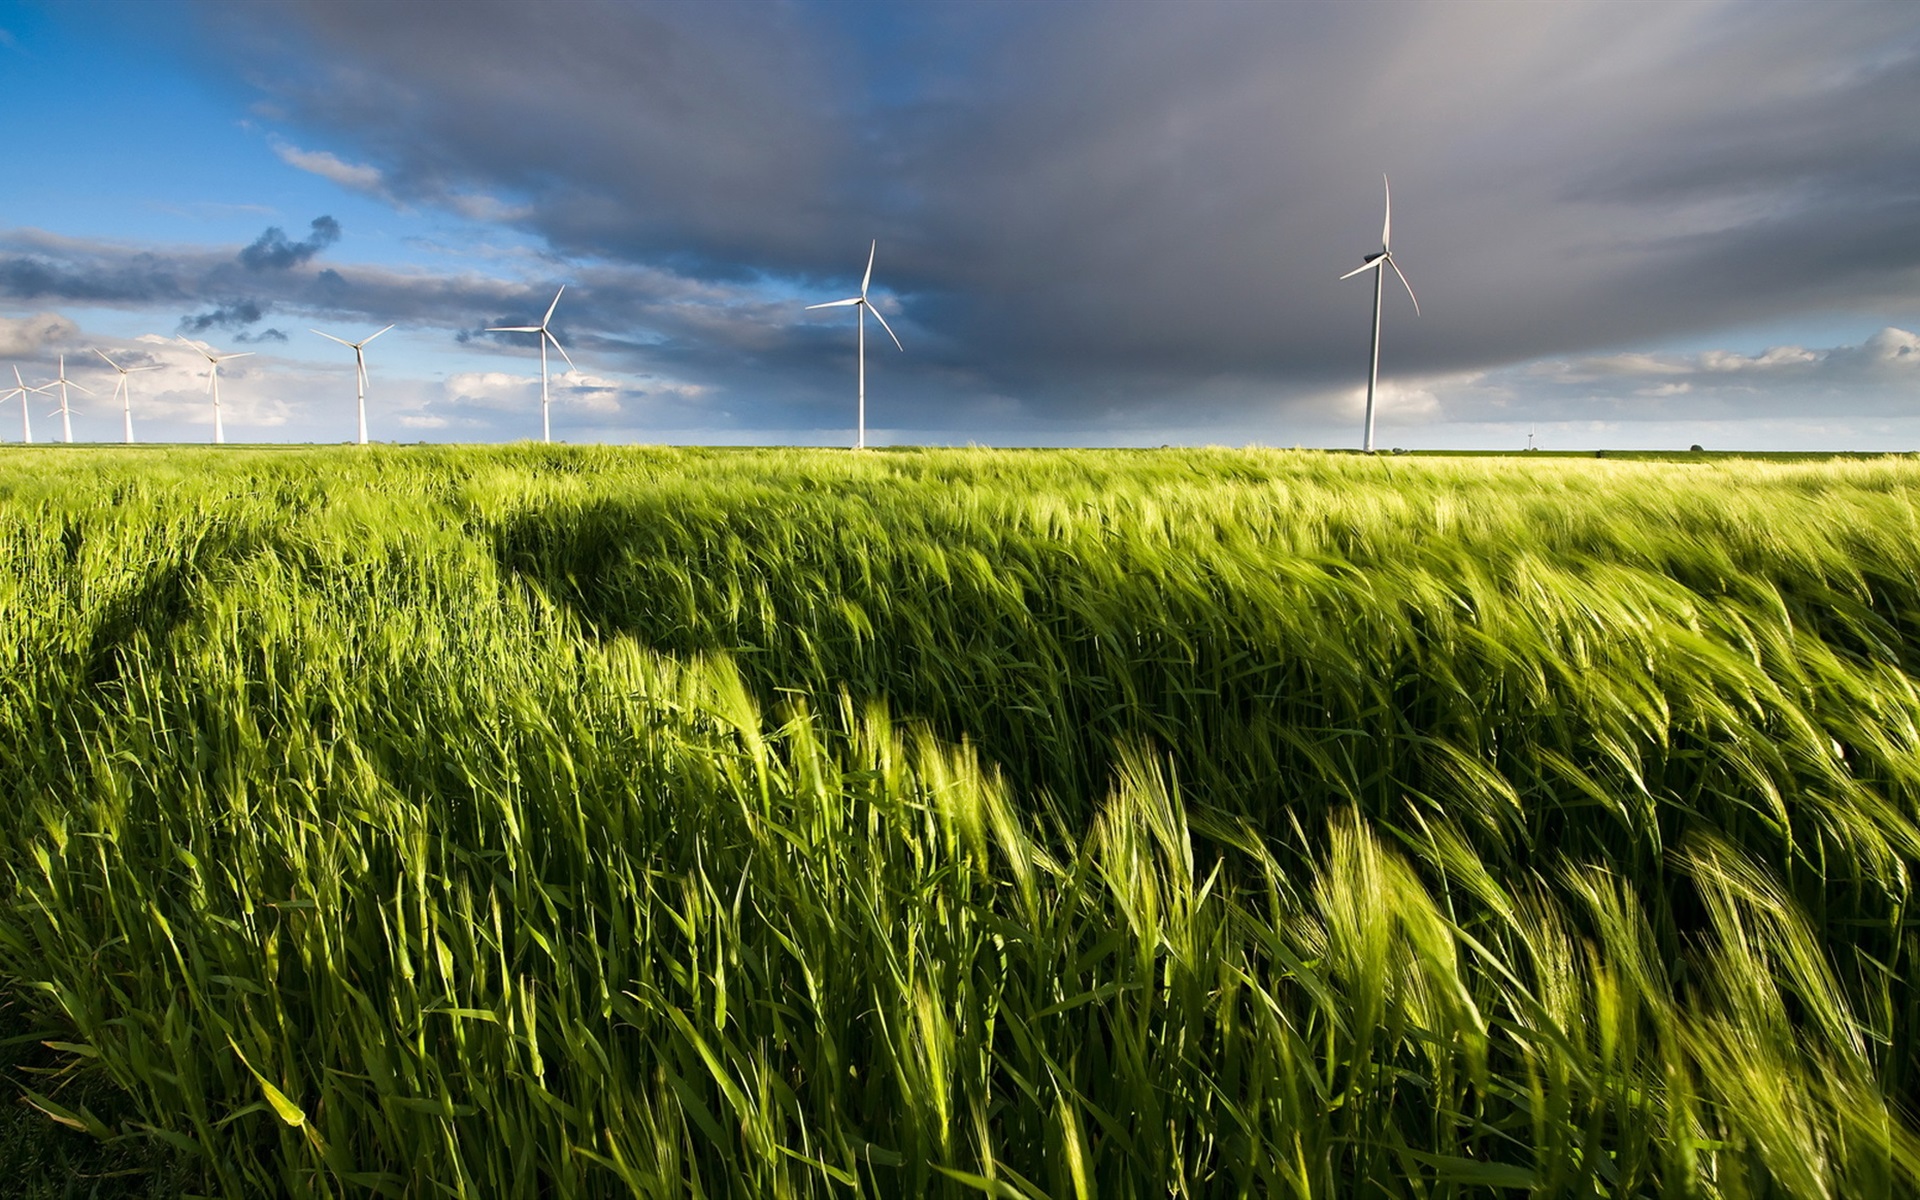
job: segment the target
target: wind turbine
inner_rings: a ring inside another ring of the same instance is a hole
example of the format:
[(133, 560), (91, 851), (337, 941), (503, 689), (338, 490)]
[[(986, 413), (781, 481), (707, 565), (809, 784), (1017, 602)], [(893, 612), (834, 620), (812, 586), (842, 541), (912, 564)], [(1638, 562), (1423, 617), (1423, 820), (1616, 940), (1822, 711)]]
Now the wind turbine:
[(95, 347), (92, 351), (117, 372), (119, 377), (115, 389), (115, 396), (123, 400), (123, 422), (124, 442), (131, 445), (134, 441), (131, 422), (130, 405), (130, 373), (160, 369), (158, 364), (151, 364), (129, 368), (122, 367)]
[(806, 306), (808, 310), (854, 305), (858, 311), (858, 416), (856, 450), (865, 449), (865, 415), (864, 318), (869, 309), (903, 353), (904, 348), (881, 314), (869, 303), (868, 292), (877, 245), (877, 240), (870, 247), (870, 257), (862, 283), (861, 293), (856, 297)]
[(191, 341), (182, 336), (178, 339), (192, 348), (210, 363), (208, 390), (212, 400), (214, 419), (214, 444), (224, 444), (224, 435), (218, 388), (218, 367), (223, 361), (249, 356), (254, 352), (217, 354), (204, 344)]
[(551, 342), (554, 349), (559, 351), (571, 371), (578, 370), (549, 328), (552, 317), (566, 285), (562, 285), (541, 322), (535, 326), (513, 327), (493, 327), (486, 330), (492, 332), (533, 332), (539, 334), (542, 374), (543, 442), (550, 442), (550, 398), (548, 380), (547, 344)]
[(73, 442), (71, 426), (68, 388), (76, 388), (92, 396), (91, 389), (67, 378), (64, 373), (64, 354), (60, 354), (58, 361), (59, 365), (57, 379), (45, 386), (49, 392), (56, 385), (60, 390), (60, 407), (56, 410), (62, 418), (63, 441), (68, 444)]
[(358, 444), (365, 445), (368, 441), (365, 408), (365, 395), (367, 375), (362, 347), (396, 326), (390, 325), (358, 342), (351, 342), (315, 329), (311, 332), (354, 350), (356, 357), (356, 370), (358, 413)]
[(1374, 449), (1374, 414), (1378, 372), (1382, 301), (1385, 269), (1390, 266), (1405, 286), (1418, 316), (1419, 306), (1408, 281), (1393, 259), (1390, 249), (1391, 202), (1389, 185), (1383, 174), (1383, 183), (1386, 187), (1386, 212), (1382, 235), (1382, 251), (1367, 255), (1364, 265), (1339, 277), (1343, 280), (1370, 270), (1376, 272), (1370, 370), (1367, 396), (1364, 452), (1371, 454)]
[(4, 396), (0, 396), (0, 401), (9, 400), (19, 397), (22, 407), (22, 431), (23, 443), (31, 444), (33, 440), (30, 422), (30, 406), (27, 399), (30, 394), (46, 394), (50, 389), (45, 386), (35, 387), (24, 384), (17, 366), (15, 366), (16, 388), (8, 390)]

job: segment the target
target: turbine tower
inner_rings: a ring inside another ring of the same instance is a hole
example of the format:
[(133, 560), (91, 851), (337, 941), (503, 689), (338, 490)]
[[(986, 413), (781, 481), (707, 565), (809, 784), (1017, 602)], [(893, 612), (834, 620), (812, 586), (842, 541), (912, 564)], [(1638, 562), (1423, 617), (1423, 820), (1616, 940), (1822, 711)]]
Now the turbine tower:
[(1386, 214), (1383, 224), (1381, 252), (1367, 255), (1364, 265), (1339, 277), (1343, 280), (1370, 270), (1376, 273), (1373, 316), (1370, 369), (1367, 395), (1364, 452), (1371, 454), (1374, 450), (1374, 418), (1378, 371), (1382, 303), (1385, 268), (1391, 267), (1405, 287), (1418, 315), (1419, 307), (1409, 282), (1392, 257), (1390, 249), (1391, 205), (1389, 184), (1383, 174), (1383, 183), (1386, 187)]
[(134, 440), (132, 431), (130, 407), (130, 373), (160, 369), (158, 363), (128, 368), (122, 367), (97, 348), (92, 351), (118, 373), (118, 380), (115, 390), (115, 397), (123, 400), (123, 439), (126, 444), (132, 444)]
[(865, 450), (865, 416), (864, 317), (870, 309), (902, 353), (904, 348), (881, 314), (869, 303), (868, 292), (877, 245), (877, 240), (870, 247), (870, 254), (860, 294), (850, 298), (806, 306), (808, 310), (854, 305), (858, 311), (858, 416), (855, 450)]
[(365, 394), (367, 378), (363, 349), (365, 345), (395, 327), (391, 324), (357, 342), (351, 342), (315, 329), (309, 331), (352, 349), (356, 357), (357, 402), (358, 406), (358, 444), (364, 445), (368, 442), (365, 406)]
[(59, 387), (60, 405), (57, 411), (62, 419), (63, 442), (70, 445), (73, 441), (71, 426), (68, 388), (76, 388), (92, 396), (91, 390), (80, 384), (67, 378), (64, 372), (64, 354), (60, 354), (58, 361), (58, 378), (46, 386), (49, 391), (55, 386)]
[(0, 402), (18, 397), (22, 407), (22, 439), (24, 444), (32, 444), (33, 440), (30, 422), (30, 405), (27, 398), (32, 394), (46, 394), (50, 388), (43, 386), (37, 387), (25, 385), (20, 375), (19, 369), (15, 365), (16, 388), (9, 390), (0, 398)]
[(208, 389), (212, 401), (214, 420), (214, 444), (224, 444), (223, 422), (218, 389), (218, 368), (223, 361), (249, 356), (254, 352), (243, 352), (223, 354), (214, 353), (206, 344), (191, 341), (182, 336), (178, 339), (208, 360), (210, 367)]
[(539, 335), (542, 374), (543, 442), (550, 442), (550, 396), (549, 391), (547, 346), (549, 341), (568, 364), (569, 371), (577, 370), (564, 348), (550, 330), (550, 321), (566, 286), (562, 285), (539, 325), (518, 327), (491, 327), (488, 332), (533, 332)]

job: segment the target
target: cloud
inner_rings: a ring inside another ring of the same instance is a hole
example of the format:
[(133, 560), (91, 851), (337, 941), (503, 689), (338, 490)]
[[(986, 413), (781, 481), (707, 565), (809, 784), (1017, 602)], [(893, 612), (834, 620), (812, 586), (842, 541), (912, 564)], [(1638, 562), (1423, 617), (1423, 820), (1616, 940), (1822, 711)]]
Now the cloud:
[(538, 399), (538, 378), (496, 371), (459, 372), (448, 377), (444, 383), (446, 399), (454, 403), (497, 411), (507, 409), (522, 410), (530, 398), (537, 407)]
[(270, 144), (276, 155), (287, 164), (329, 180), (351, 190), (382, 197), (388, 194), (382, 174), (378, 169), (369, 165), (348, 163), (330, 152), (302, 150), (282, 140), (272, 139)]
[(288, 335), (282, 330), (275, 328), (268, 328), (254, 333), (242, 333), (236, 334), (233, 340), (241, 344), (283, 343), (290, 341)]
[[(1492, 3), (1132, 6), (923, 3), (874, 21), (868, 5), (644, 5), (588, 0), (537, 10), (505, 0), (474, 0), (453, 23), (428, 6), (305, 0), (241, 10), (209, 2), (200, 10), (211, 62), (260, 95), (254, 113), (283, 162), (420, 215), (443, 246), (407, 268), (338, 261), (337, 233), (269, 230), (250, 245), (128, 245), (25, 230), (0, 231), (0, 296), (14, 314), (68, 304), (167, 313), (258, 338), (263, 320), (431, 331), (467, 367), (503, 365), (537, 389), (532, 342), (478, 331), (536, 320), (565, 281), (555, 329), (582, 368), (621, 387), (590, 390), (608, 428), (649, 426), (672, 405), (715, 428), (829, 433), (851, 423), (856, 337), (846, 314), (802, 309), (857, 289), (869, 239), (879, 240), (873, 297), (908, 347), (869, 346), (871, 420), (954, 440), (1237, 439), (1248, 428), (1290, 445), (1299, 430), (1349, 425), (1367, 355), (1368, 281), (1336, 278), (1377, 245), (1381, 170), (1393, 174), (1396, 251), (1427, 311), (1386, 298), (1381, 417), (1429, 424), (1550, 410), (1625, 423), (1715, 406), (1729, 413), (1799, 404), (1889, 406), (1900, 346), (1852, 336), (1855, 348), (1746, 345), (1743, 328), (1920, 326), (1920, 15), (1900, 6), (1801, 7), (1739, 1), (1657, 8), (1628, 23), (1604, 0), (1525, 6)], [(414, 415), (469, 432), (474, 411), (453, 412), (437, 378), (422, 381)], [(1680, 355), (1643, 349), (1682, 344), (1741, 348)], [(235, 296), (263, 314), (241, 322)]]
[(1784, 417), (1800, 411), (1834, 419), (1917, 415), (1914, 398), (1920, 395), (1920, 334), (1888, 326), (1857, 343), (1823, 348), (1777, 345), (1752, 354), (1715, 348), (1691, 353), (1608, 355), (1542, 362), (1426, 383), (1438, 398), (1441, 419), (1460, 421), (1490, 420), (1522, 414), (1544, 420), (1600, 419), (1615, 423)]
[[(1386, 355), (1398, 370), (1438, 376), (1819, 312), (1910, 313), (1920, 258), (1920, 18), (1894, 6), (1807, 8), (1744, 3), (1678, 6), (1623, 23), (1610, 3), (1146, 6), (927, 4), (870, 27), (865, 6), (644, 6), (585, 0), (550, 12), (483, 0), (456, 26), (417, 6), (293, 0), (227, 34), (287, 120), (350, 151), (402, 201), (461, 209), (460, 197), (492, 197), (468, 216), (521, 226), (573, 261), (669, 267), (684, 280), (739, 284), (767, 278), (827, 299), (857, 280), (865, 240), (879, 238), (876, 286), (919, 335), (893, 370), (942, 395), (1015, 397), (1026, 412), (1069, 421), (1117, 408), (1146, 414), (1171, 389), (1255, 410), (1279, 389), (1325, 396), (1366, 352), (1365, 283), (1336, 278), (1375, 245), (1383, 167), (1396, 185), (1396, 250), (1428, 310), (1389, 307)], [(788, 317), (757, 323), (763, 388), (791, 369), (821, 378), (842, 352), (834, 336)], [(747, 344), (722, 308), (649, 315), (697, 356)]]
[(65, 345), (73, 342), (78, 332), (76, 324), (65, 316), (48, 311), (21, 318), (0, 317), (0, 356), (25, 358), (38, 356), (46, 347)]
[(178, 326), (180, 332), (186, 334), (202, 334), (214, 329), (242, 329), (262, 320), (271, 306), (249, 299), (235, 299), (224, 302), (213, 310), (200, 314), (183, 317)]
[(297, 242), (289, 240), (282, 229), (270, 226), (258, 239), (241, 250), (238, 256), (240, 262), (252, 271), (283, 270), (304, 264), (321, 251), (336, 242), (341, 234), (340, 226), (333, 217), (324, 215), (312, 220), (310, 238)]

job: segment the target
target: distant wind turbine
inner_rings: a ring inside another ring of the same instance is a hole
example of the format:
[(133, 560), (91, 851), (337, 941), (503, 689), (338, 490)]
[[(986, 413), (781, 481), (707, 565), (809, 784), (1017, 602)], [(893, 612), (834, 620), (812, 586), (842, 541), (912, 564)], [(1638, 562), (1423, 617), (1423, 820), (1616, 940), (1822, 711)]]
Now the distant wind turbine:
[(30, 405), (27, 397), (32, 394), (46, 394), (50, 388), (43, 386), (36, 387), (24, 384), (17, 365), (13, 368), (16, 378), (16, 388), (8, 390), (4, 396), (0, 396), (0, 401), (9, 400), (17, 397), (21, 400), (22, 414), (22, 438), (24, 444), (31, 444), (33, 440), (30, 422)]
[(128, 368), (123, 367), (96, 348), (92, 351), (119, 374), (115, 389), (115, 397), (123, 400), (123, 426), (124, 442), (131, 445), (134, 441), (131, 422), (130, 403), (130, 373), (160, 369), (158, 363)]
[(542, 374), (543, 442), (550, 442), (550, 400), (548, 374), (547, 344), (551, 342), (554, 349), (560, 352), (570, 371), (577, 370), (564, 348), (550, 330), (550, 321), (566, 286), (562, 285), (539, 325), (518, 327), (494, 327), (486, 330), (492, 332), (531, 332), (539, 334)]
[(356, 357), (356, 371), (358, 414), (358, 444), (364, 445), (368, 442), (365, 406), (365, 396), (367, 376), (363, 350), (365, 345), (395, 327), (391, 324), (357, 342), (351, 342), (315, 329), (309, 331), (352, 349)]
[(64, 354), (60, 354), (58, 361), (58, 377), (47, 386), (49, 391), (55, 386), (59, 387), (60, 405), (56, 411), (62, 418), (63, 441), (68, 444), (73, 442), (71, 426), (68, 388), (76, 388), (92, 396), (91, 389), (67, 378), (64, 372)]
[(858, 311), (858, 419), (855, 449), (865, 449), (865, 417), (864, 318), (869, 309), (903, 353), (904, 348), (881, 313), (869, 303), (868, 292), (877, 245), (877, 240), (870, 247), (870, 255), (860, 294), (850, 298), (806, 306), (808, 310), (854, 305)]
[(1379, 349), (1384, 278), (1385, 269), (1390, 266), (1406, 288), (1418, 315), (1419, 306), (1409, 283), (1390, 253), (1391, 206), (1390, 187), (1383, 174), (1383, 183), (1386, 187), (1386, 214), (1382, 234), (1382, 251), (1367, 255), (1365, 265), (1339, 277), (1343, 280), (1370, 270), (1376, 272), (1371, 352), (1371, 362), (1367, 395), (1364, 451), (1371, 454), (1374, 449), (1374, 419), (1379, 359)]
[(178, 338), (208, 360), (210, 367), (208, 389), (212, 401), (214, 420), (214, 444), (224, 444), (223, 422), (218, 389), (218, 368), (223, 361), (249, 356), (254, 352), (218, 354), (205, 344), (191, 341), (182, 336)]

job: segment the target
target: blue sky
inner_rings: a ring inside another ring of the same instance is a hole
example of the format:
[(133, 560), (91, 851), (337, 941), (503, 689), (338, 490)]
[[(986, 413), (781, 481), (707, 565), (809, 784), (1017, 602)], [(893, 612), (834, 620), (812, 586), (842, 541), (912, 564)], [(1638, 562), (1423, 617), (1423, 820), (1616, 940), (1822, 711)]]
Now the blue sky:
[[(0, 102), (10, 114), (9, 171), (0, 178), (0, 371), (45, 381), (64, 352), (82, 395), (76, 437), (117, 439), (110, 375), (89, 349), (159, 368), (135, 377), (134, 421), (142, 439), (200, 441), (211, 435), (203, 367), (177, 335), (252, 354), (222, 371), (229, 440), (336, 441), (352, 436), (352, 356), (308, 328), (355, 338), (397, 322), (370, 350), (370, 426), (379, 440), (510, 440), (540, 434), (538, 363), (532, 340), (483, 330), (533, 321), (566, 283), (554, 324), (579, 370), (555, 377), (554, 432), (562, 440), (844, 444), (853, 424), (853, 329), (846, 310), (806, 313), (806, 303), (849, 295), (876, 238), (875, 298), (908, 349), (869, 346), (869, 438), (883, 443), (1352, 445), (1358, 438), (1370, 302), (1366, 281), (1336, 279), (1378, 243), (1381, 172), (1394, 175), (1396, 257), (1420, 291), (1423, 313), (1389, 295), (1382, 355), (1381, 445), (1558, 447), (1920, 448), (1920, 14), (1911, 5), (1708, 2), (1675, 5), (972, 3), (378, 4), (352, 0), (31, 4), (0, 0)], [(19, 437), (13, 405), (0, 412), (0, 437)], [(59, 427), (36, 397), (39, 437)]]

